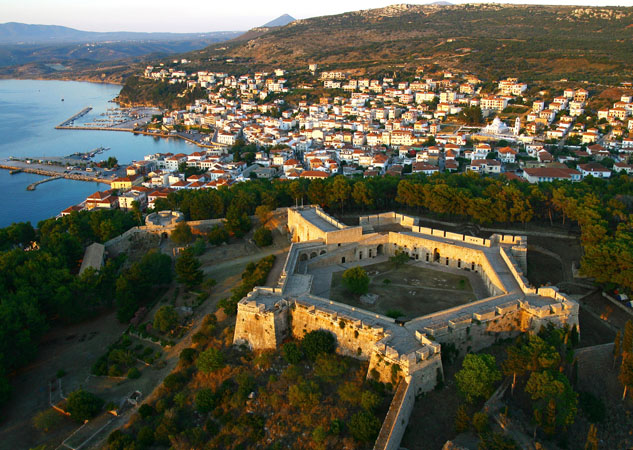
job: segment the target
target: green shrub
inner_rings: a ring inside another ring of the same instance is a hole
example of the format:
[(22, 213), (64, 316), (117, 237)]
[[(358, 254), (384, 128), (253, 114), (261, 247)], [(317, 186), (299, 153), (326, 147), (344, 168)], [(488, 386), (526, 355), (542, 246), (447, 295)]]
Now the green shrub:
[(62, 421), (62, 417), (60, 413), (53, 409), (47, 409), (40, 412), (35, 416), (33, 420), (33, 424), (35, 428), (41, 431), (47, 432), (57, 427)]
[(253, 239), (255, 243), (258, 247), (263, 247), (271, 245), (273, 242), (273, 238), (272, 233), (270, 229), (264, 227), (260, 227), (254, 232)]
[(179, 358), (180, 361), (186, 364), (191, 364), (195, 360), (197, 353), (196, 349), (190, 348), (186, 348), (181, 351)]
[(140, 415), (143, 419), (150, 417), (155, 413), (154, 409), (151, 405), (144, 403), (139, 407), (138, 411)]
[(178, 314), (173, 306), (169, 305), (165, 305), (160, 307), (154, 316), (153, 327), (163, 333), (169, 332), (176, 328), (179, 319)]
[(301, 348), (305, 356), (310, 360), (315, 361), (317, 356), (321, 353), (333, 353), (336, 348), (336, 341), (334, 335), (328, 331), (320, 330), (316, 330), (308, 333), (304, 336), (301, 342)]
[(370, 412), (364, 410), (356, 413), (351, 417), (349, 424), (349, 430), (353, 437), (359, 441), (365, 443), (373, 442), (376, 438), (380, 430), (381, 424), (380, 420), (375, 415)]
[(221, 369), (225, 366), (225, 361), (223, 353), (219, 350), (214, 348), (210, 348), (202, 352), (198, 357), (196, 364), (198, 368), (201, 372), (208, 373)]
[(299, 346), (295, 342), (291, 342), (283, 345), (282, 350), (283, 356), (286, 361), (290, 364), (297, 364), (303, 359), (303, 355)]
[(196, 394), (194, 403), (197, 410), (202, 413), (207, 413), (211, 411), (215, 408), (216, 400), (215, 394), (212, 390), (207, 388), (203, 388)]
[(208, 232), (207, 236), (210, 244), (213, 245), (218, 245), (224, 242), (228, 242), (229, 238), (229, 233), (222, 227), (216, 225)]
[(90, 419), (97, 415), (101, 410), (104, 404), (103, 400), (95, 395), (86, 391), (80, 389), (69, 394), (66, 404), (66, 409), (70, 414), (72, 419), (80, 423)]
[(358, 266), (348, 269), (343, 273), (342, 278), (343, 283), (347, 290), (352, 293), (358, 295), (363, 295), (368, 292), (369, 282), (369, 278), (365, 270), (361, 267)]
[(141, 372), (135, 367), (133, 367), (129, 369), (127, 373), (127, 377), (130, 379), (136, 379), (140, 378), (141, 374)]

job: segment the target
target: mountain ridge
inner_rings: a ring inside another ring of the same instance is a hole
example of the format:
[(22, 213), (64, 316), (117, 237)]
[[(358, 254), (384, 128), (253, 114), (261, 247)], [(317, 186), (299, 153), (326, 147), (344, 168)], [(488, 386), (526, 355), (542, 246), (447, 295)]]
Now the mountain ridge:
[(86, 31), (58, 25), (27, 24), (15, 22), (0, 23), (0, 44), (6, 45), (15, 44), (58, 44), (88, 42), (121, 41), (172, 41), (211, 38), (226, 36), (234, 37), (237, 33), (243, 33), (243, 31), (226, 31), (199, 33), (177, 33), (155, 32), (129, 32), (125, 31), (107, 32)]

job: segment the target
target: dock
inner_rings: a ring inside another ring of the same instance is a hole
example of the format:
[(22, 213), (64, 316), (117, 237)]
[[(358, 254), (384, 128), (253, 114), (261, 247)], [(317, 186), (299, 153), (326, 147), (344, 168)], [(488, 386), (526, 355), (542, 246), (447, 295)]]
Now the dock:
[(41, 185), (41, 182), (51, 181), (53, 179), (62, 178), (83, 181), (96, 182), (106, 184), (111, 184), (111, 179), (75, 173), (63, 173), (59, 171), (45, 169), (41, 167), (26, 167), (7, 164), (6, 161), (0, 162), (0, 169), (4, 169), (12, 171), (20, 170), (25, 173), (30, 173), (51, 177), (36, 183)]
[(54, 176), (38, 181), (33, 183), (27, 186), (26, 190), (30, 191), (34, 191), (38, 185), (44, 183), (58, 179), (63, 178), (61, 175), (56, 175), (58, 176)]
[(61, 123), (56, 127), (55, 126), (56, 129), (65, 128), (69, 127), (71, 123), (72, 123), (77, 119), (85, 115), (93, 109), (91, 106), (85, 108), (79, 112), (68, 119)]

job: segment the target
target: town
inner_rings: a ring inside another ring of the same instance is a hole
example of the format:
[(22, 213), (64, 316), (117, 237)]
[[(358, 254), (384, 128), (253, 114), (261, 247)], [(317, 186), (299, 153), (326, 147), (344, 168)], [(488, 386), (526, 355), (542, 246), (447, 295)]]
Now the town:
[[(200, 99), (183, 110), (168, 111), (147, 126), (146, 132), (168, 135), (177, 134), (199, 145), (199, 150), (189, 154), (153, 154), (128, 166), (125, 175), (111, 180), (110, 190), (93, 194), (81, 204), (67, 208), (62, 215), (81, 209), (104, 208), (130, 209), (135, 200), (141, 208), (153, 208), (155, 200), (179, 189), (214, 189), (255, 178), (307, 179), (326, 178), (337, 174), (362, 177), (471, 171), (530, 182), (561, 180), (579, 181), (585, 177), (609, 178), (614, 173), (631, 173), (630, 157), (633, 152), (633, 137), (628, 137), (633, 127), (633, 94), (622, 95), (611, 107), (594, 111), (588, 108), (590, 92), (582, 88), (554, 88), (529, 94), (528, 85), (512, 77), (499, 81), (488, 95), (483, 92), (483, 82), (475, 76), (444, 71), (429, 77), (420, 69), (414, 81), (408, 82), (386, 77), (382, 79), (356, 79), (341, 71), (319, 72), (316, 63), (308, 66), (315, 83), (289, 84), (293, 74), (281, 69), (237, 77), (222, 73), (197, 72), (190, 74), (176, 66), (189, 62), (175, 60), (170, 68), (147, 66), (144, 77), (173, 84), (183, 84), (183, 89), (204, 88), (208, 93), (208, 99)], [(339, 93), (334, 96), (322, 96), (313, 102), (302, 100), (295, 107), (281, 97), (296, 89), (303, 92), (320, 91)]]

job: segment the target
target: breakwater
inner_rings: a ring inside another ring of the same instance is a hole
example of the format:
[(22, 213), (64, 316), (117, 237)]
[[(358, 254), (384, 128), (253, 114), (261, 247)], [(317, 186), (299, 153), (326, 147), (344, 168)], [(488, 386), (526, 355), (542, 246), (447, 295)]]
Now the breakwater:
[(58, 175), (54, 176), (38, 181), (28, 185), (26, 189), (30, 191), (34, 191), (38, 185), (47, 182), (62, 178), (62, 176)]
[(82, 110), (68, 119), (58, 125), (56, 128), (63, 128), (67, 127), (77, 119), (85, 115), (93, 109), (92, 107), (87, 107)]

